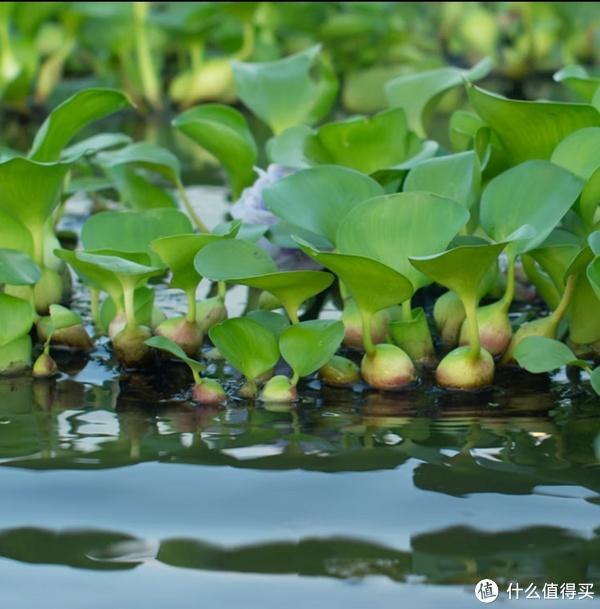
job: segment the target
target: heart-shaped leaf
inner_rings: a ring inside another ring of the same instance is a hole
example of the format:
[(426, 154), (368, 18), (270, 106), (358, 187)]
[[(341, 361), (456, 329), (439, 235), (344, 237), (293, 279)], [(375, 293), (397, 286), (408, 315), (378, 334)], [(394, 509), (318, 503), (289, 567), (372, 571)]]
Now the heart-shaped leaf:
[(567, 365), (572, 365), (587, 366), (586, 362), (579, 360), (570, 348), (563, 343), (557, 340), (541, 336), (529, 336), (522, 339), (516, 347), (514, 352), (514, 356), (520, 366), (530, 372), (535, 373), (549, 372)]
[(468, 90), (471, 103), (478, 114), (494, 132), (504, 147), (512, 164), (517, 164), (532, 159), (549, 159), (558, 143), (571, 133), (585, 127), (600, 125), (600, 114), (593, 106), (582, 104), (524, 101), (511, 100), (471, 85)]
[(333, 166), (322, 166), (302, 170), (269, 185), (263, 190), (263, 197), (268, 208), (274, 213), (291, 224), (325, 237), (334, 245), (338, 225), (341, 219), (356, 205), (366, 200), (383, 194), (383, 188), (371, 178), (357, 171), (343, 167)]
[(54, 331), (80, 324), (82, 320), (78, 314), (63, 306), (56, 304), (51, 304), (49, 310), (50, 323), (52, 331)]
[(11, 249), (0, 249), (0, 284), (17, 285), (31, 285), (37, 283), (42, 275), (39, 266), (35, 264), (27, 254)]
[(99, 133), (76, 143), (64, 149), (59, 157), (62, 159), (78, 159), (85, 156), (92, 156), (102, 151), (120, 146), (126, 145), (131, 143), (131, 137), (122, 133)]
[(317, 129), (315, 133), (307, 137), (304, 150), (308, 159), (319, 164), (332, 164), (344, 166), (369, 174), (384, 170), (405, 168), (410, 160), (423, 153), (434, 155), (436, 147), (425, 147), (424, 142), (408, 129), (404, 112), (401, 108), (393, 108), (381, 112), (371, 117), (353, 117), (339, 121), (327, 123)]
[(338, 85), (334, 72), (320, 55), (321, 45), (317, 45), (279, 60), (261, 63), (249, 63), (233, 62), (233, 71), (236, 90), (242, 102), (277, 134), (281, 133), (284, 129), (303, 123), (311, 125), (324, 117), (329, 110), (336, 96)]
[(167, 353), (182, 361), (187, 364), (194, 374), (197, 383), (199, 379), (198, 374), (204, 370), (204, 365), (193, 359), (188, 357), (181, 347), (171, 340), (162, 336), (155, 336), (146, 340), (144, 344)]
[(243, 115), (233, 108), (216, 104), (206, 104), (186, 111), (174, 119), (173, 124), (179, 130), (217, 158), (223, 167), (229, 178), (234, 198), (238, 198), (243, 188), (250, 185), (254, 180), (254, 169), (257, 159), (257, 151), (255, 142), (246, 120)]
[(394, 269), (410, 280), (415, 290), (429, 283), (429, 279), (409, 263), (409, 256), (421, 256), (435, 253), (444, 249), (468, 221), (469, 213), (460, 203), (426, 192), (414, 192), (385, 195), (366, 201), (352, 209), (341, 221), (338, 229), (336, 242), (340, 253), (353, 254), (377, 260)]
[(553, 163), (562, 167), (570, 171), (577, 176), (586, 181), (600, 166), (600, 127), (587, 127), (573, 132), (566, 137), (557, 145), (552, 154), (551, 159)]
[(4, 248), (17, 250), (32, 256), (33, 254), (33, 240), (31, 232), (16, 218), (6, 211), (0, 209), (0, 243)]
[(474, 150), (461, 153), (428, 159), (419, 164), (409, 172), (403, 186), (404, 192), (426, 191), (457, 201), (469, 209), (478, 200), (481, 183), (481, 172), (479, 160)]
[(31, 329), (34, 321), (35, 315), (34, 309), (30, 303), (22, 299), (5, 294), (0, 293), (0, 347), (4, 346), (21, 336), (27, 335)]
[(385, 86), (385, 91), (389, 104), (394, 107), (399, 107), (404, 110), (410, 129), (421, 135), (425, 134), (423, 123), (424, 114), (430, 105), (442, 94), (453, 87), (462, 86), (465, 81), (476, 81), (486, 76), (492, 67), (491, 60), (484, 59), (467, 71), (452, 67), (441, 68), (409, 75), (403, 75), (389, 81)]
[(286, 316), (272, 311), (259, 309), (248, 312), (246, 316), (260, 324), (273, 333), (277, 337), (288, 327), (290, 326), (290, 321)]
[(137, 210), (141, 211), (164, 208), (173, 208), (177, 205), (173, 196), (158, 185), (155, 184), (145, 176), (132, 167), (124, 165), (106, 168), (111, 187), (115, 187), (119, 193), (120, 201), (125, 205)]
[(342, 321), (322, 320), (313, 320), (296, 324), (283, 331), (279, 339), (279, 349), (282, 356), (292, 369), (295, 381), (299, 377), (310, 375), (328, 362), (340, 346), (344, 335), (344, 329)]
[(279, 359), (279, 350), (276, 335), (264, 326), (254, 320), (247, 317), (240, 317), (227, 320), (212, 327), (208, 332), (211, 340), (230, 364), (244, 375), (249, 380), (253, 381), (273, 368)]
[(120, 91), (112, 89), (93, 88), (79, 91), (54, 109), (46, 119), (36, 134), (29, 156), (33, 160), (41, 162), (50, 162), (59, 160), (62, 151), (75, 135), (91, 123), (132, 105), (126, 95)]
[(195, 256), (194, 265), (199, 274), (214, 281), (227, 281), (235, 278), (250, 277), (277, 272), (277, 267), (265, 250), (250, 242), (236, 239), (227, 242), (219, 241), (206, 246)]
[(514, 243), (511, 248), (514, 253), (522, 253), (534, 249), (544, 241), (573, 204), (581, 191), (582, 182), (570, 172), (547, 161), (536, 160), (522, 163), (504, 172), (492, 180), (483, 192), (480, 208), (481, 225), (487, 233), (497, 241), (510, 240), (513, 233), (527, 224), (535, 230), (535, 236)]

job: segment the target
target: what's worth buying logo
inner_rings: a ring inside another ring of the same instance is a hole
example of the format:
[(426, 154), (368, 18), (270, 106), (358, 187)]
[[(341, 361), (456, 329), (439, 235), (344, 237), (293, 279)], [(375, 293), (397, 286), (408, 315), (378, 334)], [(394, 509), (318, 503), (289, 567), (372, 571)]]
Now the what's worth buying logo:
[[(525, 586), (516, 582), (512, 582), (508, 584), (506, 592), (508, 600), (530, 599), (543, 600), (592, 600), (594, 596), (593, 583), (546, 583), (542, 586), (532, 583)], [(475, 585), (474, 592), (475, 596), (480, 602), (485, 604), (494, 602), (500, 596), (500, 591), (496, 582), (490, 579), (482, 579)]]

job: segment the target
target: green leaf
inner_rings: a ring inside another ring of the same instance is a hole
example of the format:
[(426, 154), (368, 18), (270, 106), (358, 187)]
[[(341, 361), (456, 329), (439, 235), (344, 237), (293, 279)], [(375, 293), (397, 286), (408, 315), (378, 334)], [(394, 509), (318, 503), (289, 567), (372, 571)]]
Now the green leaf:
[(313, 249), (308, 243), (298, 240), (301, 249), (308, 255), (333, 272), (341, 279), (362, 312), (373, 313), (408, 300), (414, 292), (413, 284), (405, 277), (390, 267), (375, 260), (361, 256), (352, 255), (329, 252), (319, 252)]
[(159, 336), (155, 336), (146, 340), (144, 344), (167, 353), (182, 361), (188, 365), (190, 369), (196, 373), (199, 373), (204, 370), (204, 366), (199, 362), (188, 357), (181, 347), (171, 340), (165, 337)]
[(94, 265), (99, 268), (112, 273), (121, 280), (133, 281), (136, 286), (152, 277), (165, 273), (162, 267), (154, 267), (143, 264), (112, 254), (91, 253), (82, 251), (76, 253), (77, 259), (82, 262)]
[(127, 165), (131, 165), (152, 171), (160, 174), (173, 184), (176, 185), (180, 178), (180, 172), (181, 170), (179, 161), (175, 155), (165, 148), (148, 142), (141, 142), (131, 144), (118, 150), (101, 152), (96, 157), (96, 161), (105, 167), (112, 168)]
[(215, 281), (227, 281), (235, 278), (250, 277), (277, 272), (277, 267), (265, 250), (250, 242), (236, 239), (228, 241), (218, 241), (203, 248), (195, 257), (194, 264), (197, 272), (202, 276)]
[(155, 184), (144, 176), (134, 168), (126, 165), (107, 168), (107, 172), (119, 193), (120, 199), (122, 203), (136, 210), (143, 211), (152, 209), (167, 208), (173, 208), (177, 206), (175, 199), (161, 187)]
[(77, 159), (86, 156), (92, 156), (101, 151), (131, 143), (131, 137), (122, 133), (99, 133), (74, 144), (64, 149), (59, 157), (62, 159)]
[(74, 136), (91, 123), (132, 105), (126, 95), (120, 91), (112, 89), (93, 88), (80, 91), (55, 108), (46, 119), (36, 134), (29, 156), (33, 160), (41, 162), (50, 162), (59, 160), (62, 151)]
[[(589, 312), (600, 310), (600, 301), (590, 280), (587, 273), (580, 272), (577, 277), (574, 290), (569, 309), (569, 337), (575, 344), (590, 344), (600, 339), (600, 316), (593, 314)], [(586, 254), (584, 250), (581, 256), (581, 263), (586, 259)], [(595, 281), (597, 277), (594, 273)]]
[(394, 107), (401, 107), (406, 114), (409, 127), (421, 136), (425, 134), (423, 123), (425, 112), (442, 94), (453, 87), (462, 86), (465, 81), (476, 81), (486, 76), (491, 69), (492, 65), (490, 60), (486, 58), (467, 71), (452, 67), (441, 68), (409, 75), (404, 75), (391, 80), (385, 85), (385, 91), (389, 104)]
[(600, 165), (591, 175), (584, 185), (579, 201), (575, 208), (589, 230), (593, 224), (596, 211), (600, 202)]
[(206, 234), (183, 234), (164, 237), (152, 241), (150, 246), (170, 269), (172, 274), (170, 288), (176, 288), (186, 291), (196, 288), (202, 277), (196, 270), (194, 266), (194, 260), (197, 253), (205, 246), (216, 241), (235, 237), (235, 231), (225, 235)]
[(58, 204), (64, 178), (69, 168), (69, 163), (43, 164), (19, 157), (15, 157), (0, 164), (0, 209), (10, 214), (29, 230), (33, 239), (33, 258), (40, 265), (43, 261), (44, 225)]
[(586, 274), (591, 286), (599, 300), (600, 298), (600, 257), (596, 257), (587, 267)]
[(0, 242), (4, 248), (17, 250), (29, 255), (33, 255), (33, 241), (31, 232), (16, 218), (6, 211), (0, 209)]
[(279, 359), (279, 350), (276, 335), (264, 326), (254, 320), (247, 317), (241, 317), (223, 321), (209, 329), (209, 335), (211, 340), (228, 362), (248, 379), (253, 381), (273, 368)]
[(480, 292), (480, 287), (485, 278), (488, 271), (506, 245), (502, 243), (494, 244), (470, 245), (461, 246), (433, 255), (421, 257), (411, 257), (410, 262), (422, 273), (426, 275), (432, 280), (457, 293), (463, 301), (470, 298), (476, 298)]
[(296, 377), (303, 377), (311, 374), (327, 363), (336, 352), (342, 341), (344, 334), (344, 329), (342, 321), (322, 320), (312, 320), (293, 325), (282, 333), (279, 339), (279, 348), (282, 356), (292, 369)]
[(469, 212), (460, 203), (426, 192), (414, 192), (385, 195), (366, 201), (352, 209), (340, 222), (336, 241), (340, 253), (354, 254), (377, 260), (394, 269), (410, 280), (415, 290), (428, 284), (428, 278), (416, 270), (409, 262), (409, 256), (421, 256), (436, 253), (445, 248), (469, 219)]
[(310, 165), (310, 161), (306, 158), (305, 151), (305, 145), (309, 136), (314, 133), (313, 129), (305, 125), (298, 125), (296, 126), (287, 128), (278, 135), (268, 140), (266, 147), (267, 153), (271, 162), (287, 167), (296, 168), (303, 168)]
[(63, 306), (56, 304), (51, 304), (49, 310), (49, 314), (52, 331), (58, 330), (76, 325), (81, 324), (81, 318), (78, 314)]
[(243, 188), (252, 184), (255, 178), (254, 167), (257, 161), (257, 151), (255, 142), (246, 120), (243, 115), (233, 108), (216, 104), (208, 104), (192, 108), (181, 114), (173, 120), (173, 126), (190, 138), (217, 158), (223, 167), (231, 184), (234, 199), (238, 197)]
[[(95, 214), (89, 217), (84, 223), (81, 233), (81, 240), (83, 247), (88, 250), (112, 249), (124, 252), (139, 252), (156, 254), (150, 250), (150, 242), (163, 237), (193, 232), (192, 226), (188, 217), (183, 213), (174, 209), (157, 209), (142, 211), (108, 211)], [(158, 262), (155, 256), (154, 261)]]
[(279, 134), (285, 129), (302, 123), (311, 125), (321, 119), (326, 115), (334, 101), (338, 86), (334, 71), (320, 56), (321, 45), (317, 45), (279, 60), (261, 63), (249, 63), (233, 62), (233, 71), (236, 90), (243, 103), (257, 116), (270, 127), (275, 134)]
[(427, 191), (458, 202), (470, 209), (478, 199), (481, 185), (481, 171), (478, 157), (473, 150), (461, 153), (429, 159), (419, 164), (410, 171), (403, 185), (404, 192)]
[(561, 141), (554, 150), (551, 157), (552, 162), (570, 171), (577, 176), (586, 181), (600, 165), (600, 127), (586, 127), (570, 134)]
[(562, 291), (569, 267), (573, 259), (580, 249), (580, 240), (577, 236), (562, 229), (555, 229), (542, 244), (530, 252), (531, 255), (540, 266), (550, 277), (558, 290)]
[(514, 356), (520, 366), (530, 372), (535, 373), (549, 372), (567, 365), (586, 365), (586, 363), (579, 360), (569, 347), (563, 343), (557, 340), (541, 336), (529, 336), (522, 339), (516, 347), (514, 352)]
[(334, 166), (322, 166), (302, 170), (267, 186), (263, 191), (263, 197), (268, 208), (279, 217), (294, 225), (325, 237), (334, 245), (339, 222), (355, 205), (384, 193), (382, 187), (371, 178), (349, 168)]
[(592, 102), (595, 94), (600, 86), (600, 78), (591, 76), (583, 66), (577, 65), (567, 65), (552, 76), (554, 80), (563, 84), (576, 93), (583, 99), (588, 102)]
[(5, 294), (0, 293), (0, 347), (4, 346), (16, 339), (29, 333), (33, 324), (35, 317), (34, 309), (30, 303), (22, 299)]
[(495, 133), (505, 149), (512, 164), (516, 164), (532, 159), (549, 159), (558, 143), (571, 133), (584, 127), (600, 125), (600, 114), (593, 106), (582, 104), (524, 101), (511, 100), (485, 91), (475, 86), (469, 86), (468, 90), (470, 101), (476, 111)]
[(27, 254), (11, 249), (0, 249), (0, 284), (17, 285), (31, 285), (37, 283), (41, 276), (40, 268), (35, 264)]
[(272, 311), (258, 309), (248, 312), (247, 317), (257, 322), (269, 330), (278, 337), (286, 328), (290, 326), (290, 321), (286, 316)]
[(423, 158), (434, 154), (437, 146), (425, 146), (423, 141), (408, 129), (404, 111), (400, 108), (393, 108), (381, 112), (371, 117), (358, 116), (335, 122), (330, 122), (318, 128), (315, 133), (307, 137), (304, 151), (308, 159), (319, 164), (331, 164), (345, 166), (368, 174), (391, 169), (406, 169), (416, 157)]
[(590, 377), (590, 382), (592, 386), (592, 387), (596, 394), (600, 395), (600, 367), (597, 367), (591, 372)]
[(536, 160), (526, 162), (509, 169), (492, 180), (483, 192), (480, 208), (480, 222), (485, 231), (497, 241), (510, 240), (512, 234), (526, 224), (535, 229), (535, 236), (515, 242), (511, 247), (515, 253), (522, 253), (534, 249), (544, 241), (573, 204), (581, 191), (582, 182), (571, 173), (547, 161)]

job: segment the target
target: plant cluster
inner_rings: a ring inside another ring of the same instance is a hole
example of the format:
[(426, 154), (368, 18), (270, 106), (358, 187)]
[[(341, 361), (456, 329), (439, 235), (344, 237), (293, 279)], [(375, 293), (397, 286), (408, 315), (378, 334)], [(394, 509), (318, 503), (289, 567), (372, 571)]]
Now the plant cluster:
[[(69, 266), (89, 289), (95, 333), (109, 336), (115, 357), (128, 369), (150, 366), (159, 351), (186, 362), (194, 376), (193, 398), (200, 403), (222, 403), (228, 396), (217, 380), (207, 377), (201, 349), (207, 336), (224, 359), (244, 377), (240, 395), (278, 403), (297, 400), (299, 380), (318, 371), (324, 383), (348, 387), (361, 379), (372, 388), (395, 391), (411, 386), (431, 367), (441, 388), (472, 391), (492, 385), (497, 365), (519, 365), (536, 373), (571, 364), (590, 372), (594, 389), (600, 385), (590, 363), (597, 355), (600, 338), (600, 233), (597, 229), (600, 190), (600, 113), (595, 106), (597, 81), (580, 73), (563, 80), (587, 94), (587, 103), (513, 101), (472, 85), (491, 68), (485, 60), (469, 70), (448, 68), (390, 81), (386, 86), (391, 107), (373, 115), (324, 122), (335, 100), (335, 87), (317, 46), (273, 63), (234, 63), (238, 94), (248, 109), (273, 132), (264, 151), (271, 163), (283, 168), (275, 179), (267, 173), (256, 179), (258, 148), (244, 115), (234, 108), (218, 104), (197, 105), (175, 118), (172, 125), (221, 162), (235, 200), (230, 220), (209, 231), (187, 197), (177, 158), (165, 148), (107, 132), (72, 143), (72, 139), (90, 124), (131, 104), (117, 89), (82, 90), (55, 109), (40, 128), (27, 155), (6, 150), (0, 162), (0, 278), (0, 370), (18, 372), (32, 365), (32, 334), (45, 345), (33, 366), (34, 376), (51, 376), (58, 371), (49, 351), (52, 344), (88, 350), (92, 343), (78, 316), (64, 307), (70, 295)], [(108, 186), (121, 193), (122, 208), (92, 214), (83, 224), (77, 249), (60, 247), (55, 230), (66, 197), (74, 190), (97, 191)], [(427, 139), (426, 116), (442, 92), (466, 88), (472, 111), (455, 111), (449, 122), (450, 151)], [(516, 292), (518, 270), (534, 285), (551, 313), (513, 325), (509, 316)], [(154, 304), (155, 285), (165, 278), (188, 299), (185, 315), (168, 319)], [(250, 297), (245, 315), (229, 319), (224, 297), (230, 285), (248, 286)], [(434, 337), (426, 313), (416, 301), (434, 283), (446, 289), (433, 308)], [(331, 301), (342, 310), (337, 319), (317, 319), (323, 303)], [(203, 277), (214, 283), (211, 298), (196, 302), (197, 288)], [(359, 365), (338, 353), (341, 344), (363, 352)], [(296, 263), (291, 269), (277, 262), (282, 251), (294, 251)], [(498, 270), (501, 255), (507, 268), (504, 283)]]

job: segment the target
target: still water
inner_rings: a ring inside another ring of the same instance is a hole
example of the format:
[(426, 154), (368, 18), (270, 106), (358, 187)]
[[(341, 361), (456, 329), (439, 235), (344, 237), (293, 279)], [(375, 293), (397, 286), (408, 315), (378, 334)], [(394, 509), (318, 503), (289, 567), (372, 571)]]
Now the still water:
[[(426, 383), (408, 393), (393, 395), (305, 386), (303, 402), (294, 409), (271, 409), (236, 400), (226, 408), (197, 408), (188, 399), (189, 373), (177, 364), (163, 364), (151, 374), (119, 374), (102, 346), (88, 359), (59, 356), (62, 375), (54, 381), (0, 380), (0, 606), (17, 609), (41, 606), (69, 609), (142, 606), (146, 608), (239, 607), (440, 607), (477, 607), (472, 585), (485, 576), (501, 582), (592, 582), (600, 588), (600, 411), (595, 397), (563, 381), (505, 373), (496, 389), (486, 394), (463, 396), (434, 390)], [(544, 601), (544, 606), (565, 606), (588, 601)], [(220, 363), (214, 372), (229, 375)]]

